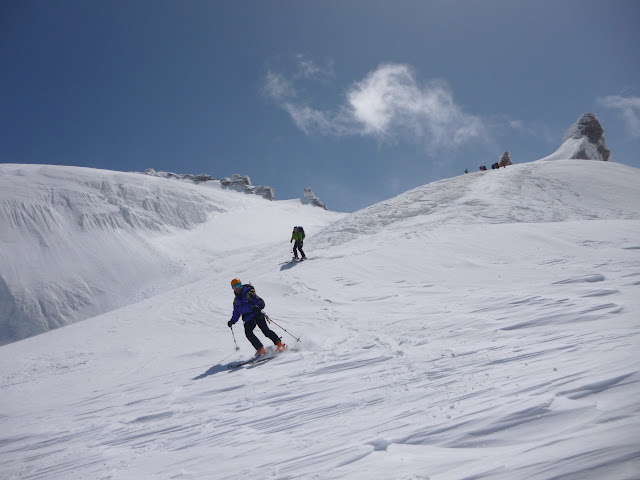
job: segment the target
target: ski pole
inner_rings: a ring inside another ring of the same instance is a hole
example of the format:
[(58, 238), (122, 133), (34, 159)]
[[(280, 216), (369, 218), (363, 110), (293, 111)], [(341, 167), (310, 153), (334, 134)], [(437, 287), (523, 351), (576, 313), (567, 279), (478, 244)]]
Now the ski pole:
[(219, 372), (218, 367), (222, 365), (222, 361), (223, 362), (234, 354), (236, 352), (232, 352), (216, 364), (210, 368), (204, 373), (192, 379), (193, 380), (197, 380), (202, 379), (217, 372), (218, 370)]
[(297, 342), (301, 342), (301, 340), (289, 332), (284, 328), (271, 319), (270, 318), (267, 314), (263, 312), (266, 319), (271, 323), (273, 323), (280, 328), (297, 340)]
[(234, 342), (235, 346), (235, 350), (238, 351), (239, 349), (239, 348), (236, 341), (234, 332), (233, 331), (233, 327), (230, 327)]
[(223, 360), (224, 361), (232, 355), (235, 353), (233, 352), (232, 352), (215, 365), (216, 366), (222, 364)]

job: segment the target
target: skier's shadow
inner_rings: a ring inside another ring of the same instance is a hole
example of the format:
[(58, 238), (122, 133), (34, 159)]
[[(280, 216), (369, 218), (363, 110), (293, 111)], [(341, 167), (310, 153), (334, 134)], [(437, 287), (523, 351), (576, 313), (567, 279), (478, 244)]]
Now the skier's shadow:
[(300, 262), (294, 261), (293, 261), (283, 264), (280, 269), (281, 271), (290, 269), (294, 267), (295, 265), (299, 263)]
[[(301, 263), (303, 262), (301, 261), (296, 260), (292, 260), (288, 262), (287, 262), (282, 265), (280, 269), (281, 271), (293, 268), (296, 264)], [(309, 261), (308, 257), (307, 259), (304, 260), (304, 262)]]
[(192, 380), (196, 380), (205, 378), (211, 375), (222, 372), (228, 372), (229, 370), (229, 364), (225, 364), (225, 365), (218, 364), (213, 366), (207, 370), (207, 371), (200, 375), (192, 379)]

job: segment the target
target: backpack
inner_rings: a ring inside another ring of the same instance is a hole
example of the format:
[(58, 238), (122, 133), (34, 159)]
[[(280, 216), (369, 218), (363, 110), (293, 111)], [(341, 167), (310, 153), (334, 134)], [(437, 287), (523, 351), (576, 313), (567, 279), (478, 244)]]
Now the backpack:
[(305, 238), (305, 234), (304, 230), (302, 226), (298, 226), (298, 230), (302, 235), (302, 239), (304, 239)]
[[(257, 295), (254, 287), (250, 284), (244, 284), (243, 288), (243, 292), (246, 296), (247, 299), (251, 305), (258, 306), (261, 310), (265, 308), (265, 303), (263, 299)], [(234, 298), (234, 306), (236, 303), (237, 298)]]

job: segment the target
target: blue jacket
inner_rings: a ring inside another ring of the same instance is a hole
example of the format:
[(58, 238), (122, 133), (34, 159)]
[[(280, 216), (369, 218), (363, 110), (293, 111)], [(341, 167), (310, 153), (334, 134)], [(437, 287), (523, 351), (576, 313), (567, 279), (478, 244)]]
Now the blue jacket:
[[(233, 306), (233, 314), (230, 320), (234, 324), (237, 322), (241, 315), (243, 320), (245, 323), (253, 318), (255, 314), (265, 307), (265, 302), (257, 295), (253, 286), (249, 284), (243, 285), (241, 293), (235, 295)], [(255, 307), (257, 311), (253, 311)]]

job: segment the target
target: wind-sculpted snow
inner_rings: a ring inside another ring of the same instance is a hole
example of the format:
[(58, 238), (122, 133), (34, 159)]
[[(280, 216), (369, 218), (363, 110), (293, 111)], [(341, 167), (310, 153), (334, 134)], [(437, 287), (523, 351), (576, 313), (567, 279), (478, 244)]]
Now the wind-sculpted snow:
[[(231, 207), (264, 199), (246, 199), (235, 193), (223, 194), (219, 189), (196, 186), (192, 183), (130, 173), (122, 173), (72, 167), (21, 165), (1, 165), (0, 170), (0, 237), (2, 244), (0, 255), (0, 297), (4, 301), (0, 311), (0, 344), (24, 338), (86, 318), (134, 301), (186, 280), (184, 259), (175, 256), (175, 249), (167, 239), (181, 232), (193, 231), (214, 217), (229, 212)], [(281, 234), (286, 235), (288, 225)]]
[[(638, 262), (640, 223), (636, 220), (473, 226), (442, 229), (440, 238), (361, 236), (362, 240), (311, 253), (314, 259), (282, 272), (276, 264), (280, 254), (269, 248), (220, 261), (219, 271), (200, 281), (105, 315), (0, 348), (0, 460), (6, 478), (43, 479), (117, 478), (316, 479), (421, 479), (546, 480), (553, 478), (633, 480), (639, 471), (640, 391)], [(266, 301), (271, 319), (301, 339), (300, 343), (272, 323), (291, 348), (265, 364), (230, 370), (227, 366), (253, 353), (240, 328), (235, 328), (238, 353), (226, 323), (232, 306), (227, 279), (232, 273), (251, 280)], [(510, 240), (496, 248), (496, 238)]]
[[(146, 178), (137, 175), (67, 167), (2, 165), (0, 176), (0, 218), (3, 246), (0, 256), (0, 278), (2, 282), (2, 296), (11, 313), (4, 307), (0, 322), (0, 340), (6, 342), (27, 337), (121, 305), (133, 294), (151, 286), (146, 274), (152, 272), (159, 276), (170, 267), (149, 244), (148, 236), (162, 233), (167, 234), (175, 229), (191, 229), (207, 220), (211, 213), (223, 210), (205, 195), (179, 185), (166, 189), (162, 179)], [(53, 278), (38, 272), (56, 271)], [(73, 266), (67, 264), (67, 258), (74, 258)]]
[(337, 245), (357, 238), (362, 235), (375, 235), (382, 231), (395, 230), (400, 235), (410, 235), (413, 230), (430, 230), (455, 225), (521, 223), (540, 223), (605, 219), (638, 219), (640, 215), (637, 200), (640, 196), (640, 178), (637, 169), (620, 164), (593, 162), (586, 164), (573, 159), (552, 163), (537, 162), (470, 174), (428, 184), (359, 211), (324, 230), (316, 240), (321, 244)]
[(39, 231), (50, 232), (65, 231), (77, 225), (81, 231), (124, 229), (147, 229), (166, 232), (169, 227), (188, 229), (206, 221), (210, 212), (222, 210), (211, 202), (205, 195), (179, 185), (168, 188), (158, 179), (149, 179), (130, 174), (103, 171), (91, 169), (72, 169), (76, 178), (63, 175), (70, 169), (62, 167), (39, 167), (3, 165), (2, 170), (3, 187), (0, 220), (5, 227), (20, 232), (26, 230), (35, 235), (41, 235)]

